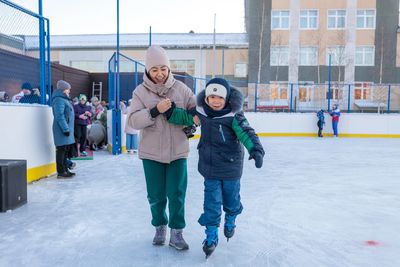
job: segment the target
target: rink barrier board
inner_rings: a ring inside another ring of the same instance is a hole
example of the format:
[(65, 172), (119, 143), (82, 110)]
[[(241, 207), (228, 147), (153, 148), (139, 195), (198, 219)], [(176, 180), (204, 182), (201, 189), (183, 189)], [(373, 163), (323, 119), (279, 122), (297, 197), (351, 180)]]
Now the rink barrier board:
[(30, 167), (27, 171), (27, 182), (30, 183), (38, 180), (52, 175), (56, 173), (56, 163), (54, 162), (49, 164), (48, 164), (31, 168)]
[[(400, 134), (357, 134), (339, 133), (339, 137), (354, 138), (400, 138)], [(257, 133), (258, 136), (263, 137), (316, 137), (319, 136), (315, 133)], [(327, 133), (322, 135), (325, 137), (333, 137), (333, 133)]]

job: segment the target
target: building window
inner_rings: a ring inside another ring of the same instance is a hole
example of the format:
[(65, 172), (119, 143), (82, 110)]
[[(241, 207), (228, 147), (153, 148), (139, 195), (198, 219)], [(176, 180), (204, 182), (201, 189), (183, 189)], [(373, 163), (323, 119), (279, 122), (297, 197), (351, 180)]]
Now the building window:
[(74, 61), (70, 61), (70, 67), (71, 67), (83, 70), (90, 72), (105, 72), (107, 69), (107, 65), (106, 63), (102, 61), (98, 61), (92, 60), (93, 61), (85, 60), (72, 60)]
[(316, 10), (303, 10), (301, 11), (300, 12), (300, 29), (317, 29), (318, 27), (318, 11)]
[(274, 29), (289, 29), (289, 11), (272, 11), (271, 14), (271, 28)]
[(313, 82), (299, 82), (299, 89), (298, 87), (299, 93), (299, 102), (310, 102), (313, 100), (312, 97), (314, 89), (314, 87)]
[(335, 83), (332, 83), (330, 89), (328, 87), (329, 85), (326, 86), (326, 99), (337, 100), (341, 100), (343, 97), (343, 92), (342, 88), (339, 84)]
[(356, 47), (355, 56), (355, 65), (358, 66), (373, 66), (374, 64), (374, 47), (372, 46), (362, 46), (360, 47)]
[(195, 73), (195, 60), (170, 60), (171, 71), (174, 72), (184, 72), (190, 75), (194, 75)]
[(274, 100), (280, 99), (285, 100), (289, 99), (288, 98), (288, 92), (287, 83), (273, 82), (271, 81), (270, 85), (271, 91), (271, 99)]
[(326, 65), (329, 65), (329, 55), (331, 55), (331, 65), (334, 66), (344, 66), (345, 64), (345, 47), (343, 46), (336, 46), (334, 47), (327, 47), (326, 52)]
[(341, 29), (345, 28), (346, 20), (346, 11), (344, 10), (328, 10), (328, 29)]
[(355, 87), (354, 96), (355, 100), (370, 100), (371, 98), (371, 87), (372, 83), (362, 82), (357, 82), (355, 83)]
[(234, 77), (239, 78), (243, 78), (247, 77), (247, 64), (245, 63), (237, 63), (235, 64)]
[(313, 66), (317, 65), (317, 48), (315, 47), (300, 47), (300, 55), (299, 64), (302, 66)]
[(357, 10), (357, 28), (360, 29), (375, 29), (375, 10)]
[(288, 66), (289, 56), (289, 48), (286, 46), (274, 46), (276, 47), (271, 47), (270, 52), (270, 65), (273, 66)]

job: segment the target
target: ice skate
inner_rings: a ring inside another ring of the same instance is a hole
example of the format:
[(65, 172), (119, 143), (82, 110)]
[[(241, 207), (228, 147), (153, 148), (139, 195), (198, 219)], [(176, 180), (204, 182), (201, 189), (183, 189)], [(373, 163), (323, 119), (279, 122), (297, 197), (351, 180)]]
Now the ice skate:
[(205, 231), (206, 235), (206, 239), (203, 242), (203, 250), (206, 256), (206, 259), (212, 254), (217, 246), (218, 242), (218, 227), (214, 226), (208, 226)]
[(232, 238), (235, 232), (235, 227), (236, 227), (235, 223), (236, 215), (227, 215), (226, 213), (225, 217), (224, 232), (224, 234), (227, 239), (228, 242), (230, 238)]

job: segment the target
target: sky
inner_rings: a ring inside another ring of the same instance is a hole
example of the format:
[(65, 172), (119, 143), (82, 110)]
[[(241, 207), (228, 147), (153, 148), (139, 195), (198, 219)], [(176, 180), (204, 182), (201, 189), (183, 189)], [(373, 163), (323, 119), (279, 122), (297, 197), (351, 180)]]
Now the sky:
[[(153, 33), (186, 33), (192, 30), (196, 33), (212, 33), (214, 28), (214, 14), (216, 14), (216, 33), (237, 33), (244, 32), (244, 0), (167, 0), (169, 1), (157, 0), (136, 1), (128, 0), (120, 0), (120, 33), (148, 33), (151, 25)], [(50, 30), (52, 35), (78, 34), (99, 34), (116, 33), (117, 26), (116, 17), (116, 1), (104, 0), (43, 0), (43, 15), (50, 19)], [(38, 0), (11, 0), (16, 4), (28, 9), (38, 14)]]
[(53, 176), (28, 185), (28, 203), (16, 209), (0, 214), (0, 266), (36, 267), (105, 266), (149, 266), (183, 266), (188, 267), (209, 266), (332, 267), (400, 267), (400, 212), (400, 170), (398, 166), (400, 139), (340, 138), (308, 138), (273, 137), (260, 139), (266, 151), (262, 169), (256, 169), (253, 160), (249, 161), (246, 154), (241, 182), (241, 201), (244, 207), (243, 213), (237, 217), (235, 234), (229, 242), (224, 238), (223, 229), (219, 229), (219, 243), (213, 255), (206, 262), (201, 243), (205, 239), (204, 229), (197, 222), (203, 208), (203, 178), (197, 171), (198, 153), (196, 147), (199, 141), (191, 139), (188, 163), (188, 185), (185, 204), (186, 227), (183, 235), (191, 248), (187, 251), (179, 252), (167, 245), (155, 247), (151, 244), (154, 233), (151, 221), (142, 162), (136, 155), (126, 154), (113, 156), (104, 150), (94, 152), (94, 160), (76, 161), (76, 176), (69, 180), (58, 180)]

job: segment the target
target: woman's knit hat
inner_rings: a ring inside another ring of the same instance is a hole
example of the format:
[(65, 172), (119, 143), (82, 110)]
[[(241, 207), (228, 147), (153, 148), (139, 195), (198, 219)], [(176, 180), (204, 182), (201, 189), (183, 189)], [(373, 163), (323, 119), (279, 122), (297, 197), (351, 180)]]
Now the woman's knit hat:
[(157, 45), (153, 45), (148, 48), (146, 52), (145, 65), (146, 70), (148, 71), (153, 67), (160, 65), (163, 66), (167, 66), (170, 70), (170, 62), (165, 50), (161, 47)]
[(71, 85), (67, 82), (63, 80), (59, 80), (57, 83), (56, 87), (58, 88), (56, 89), (59, 89), (63, 91), (66, 90), (71, 89)]

